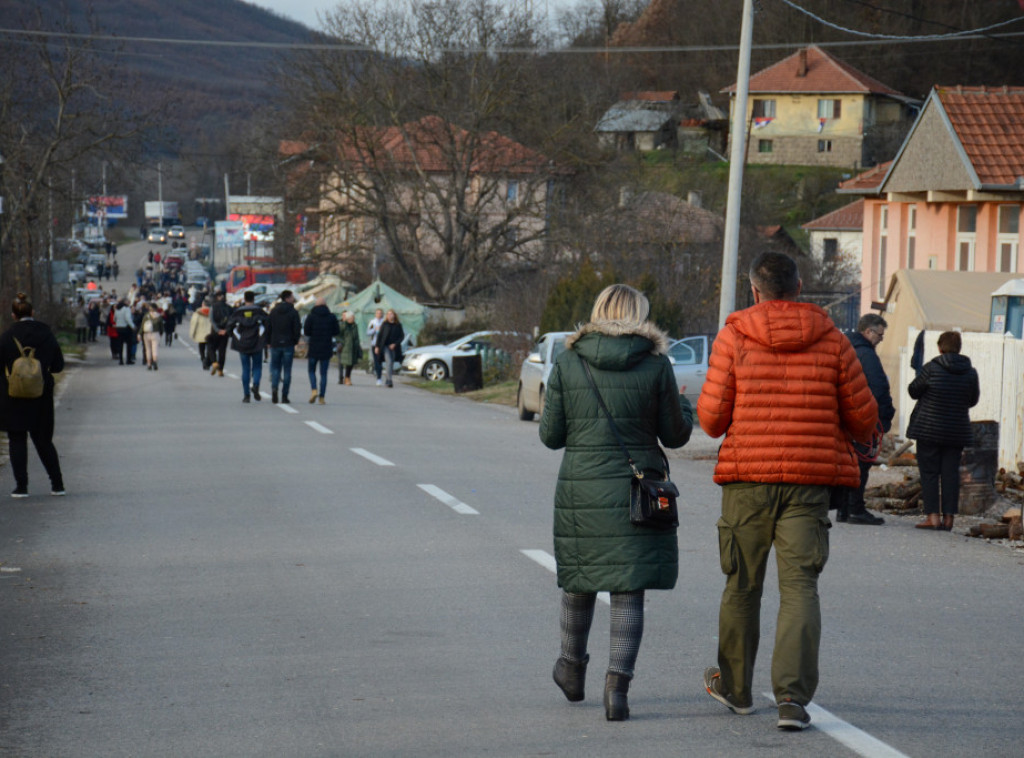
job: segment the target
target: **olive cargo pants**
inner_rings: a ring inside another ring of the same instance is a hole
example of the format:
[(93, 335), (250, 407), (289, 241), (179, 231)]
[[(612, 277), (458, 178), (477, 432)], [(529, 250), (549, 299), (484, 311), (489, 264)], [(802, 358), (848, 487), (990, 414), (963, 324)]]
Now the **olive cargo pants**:
[(760, 607), (767, 560), (770, 550), (775, 546), (780, 600), (771, 675), (776, 702), (788, 697), (803, 706), (811, 701), (818, 683), (818, 658), (821, 633), (820, 609), (817, 588), (818, 577), (828, 559), (829, 487), (813, 485), (739, 483), (723, 485), (722, 514), (718, 524), (721, 567), (727, 579), (720, 606), (718, 662), (722, 678), (722, 689), (737, 705), (752, 705), (752, 680), (760, 633)]

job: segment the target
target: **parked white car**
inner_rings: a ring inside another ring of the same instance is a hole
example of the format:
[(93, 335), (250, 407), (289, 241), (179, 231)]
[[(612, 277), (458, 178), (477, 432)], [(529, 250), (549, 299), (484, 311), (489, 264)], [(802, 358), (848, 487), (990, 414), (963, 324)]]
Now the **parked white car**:
[(543, 412), (545, 390), (551, 370), (556, 359), (565, 349), (565, 339), (574, 332), (550, 332), (541, 336), (530, 353), (524, 361), (521, 367), (517, 393), (517, 407), (520, 420), (532, 420), (535, 415)]
[(705, 380), (708, 366), (711, 339), (707, 336), (696, 336), (679, 339), (669, 345), (668, 356), (673, 365), (673, 371), (681, 393), (695, 406)]
[(419, 376), (431, 381), (444, 381), (452, 375), (452, 359), (457, 356), (472, 355), (478, 354), (482, 348), (491, 347), (497, 336), (522, 337), (515, 332), (481, 331), (472, 333), (445, 345), (431, 345), (413, 348), (407, 351), (404, 356), (401, 369), (402, 373)]

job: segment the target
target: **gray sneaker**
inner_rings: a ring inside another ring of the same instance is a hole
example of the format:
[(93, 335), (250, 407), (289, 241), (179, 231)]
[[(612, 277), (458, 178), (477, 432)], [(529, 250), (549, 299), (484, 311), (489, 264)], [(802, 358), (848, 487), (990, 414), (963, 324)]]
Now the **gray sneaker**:
[(706, 690), (709, 695), (738, 715), (749, 715), (754, 713), (755, 709), (752, 704), (742, 705), (738, 705), (731, 702), (725, 694), (720, 691), (721, 683), (721, 671), (716, 667), (709, 667), (704, 671), (703, 678), (703, 682)]
[(804, 706), (787, 699), (779, 702), (778, 709), (779, 719), (778, 717), (777, 727), (782, 730), (791, 731), (799, 731), (810, 727), (811, 719)]

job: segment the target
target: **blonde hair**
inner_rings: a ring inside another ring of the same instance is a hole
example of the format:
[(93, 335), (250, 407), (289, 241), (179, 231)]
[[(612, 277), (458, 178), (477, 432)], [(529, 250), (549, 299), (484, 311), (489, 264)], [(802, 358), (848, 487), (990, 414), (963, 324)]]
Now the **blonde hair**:
[(647, 321), (650, 311), (649, 301), (644, 294), (626, 284), (614, 284), (605, 288), (598, 296), (594, 304), (590, 318), (591, 322), (603, 322), (614, 321), (637, 327)]

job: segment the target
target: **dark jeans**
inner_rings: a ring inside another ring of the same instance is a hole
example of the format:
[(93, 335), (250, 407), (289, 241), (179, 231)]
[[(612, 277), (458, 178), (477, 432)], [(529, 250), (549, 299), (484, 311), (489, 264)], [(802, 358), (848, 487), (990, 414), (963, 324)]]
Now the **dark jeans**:
[(270, 347), (270, 381), (272, 389), (276, 391), (280, 383), (283, 390), (282, 394), (287, 398), (290, 389), (292, 368), (294, 356), (294, 346), (288, 347)]
[(262, 352), (254, 353), (239, 353), (241, 364), (241, 381), (243, 385), (244, 394), (247, 398), (250, 393), (250, 382), (252, 387), (258, 389), (261, 381), (262, 373)]
[(122, 327), (118, 327), (118, 346), (117, 351), (119, 359), (129, 362), (134, 360), (136, 344), (136, 334), (133, 330)]
[[(325, 397), (327, 383), (330, 358), (320, 359), (309, 358), (308, 361), (308, 373), (311, 390), (317, 390), (321, 398)], [(316, 372), (318, 367), (320, 372), (319, 389), (317, 386)]]
[(64, 489), (58, 454), (52, 441), (53, 427), (49, 425), (27, 431), (7, 431), (9, 443), (9, 457), (17, 488), (28, 488), (28, 463), (27, 440), (31, 435), (33, 444), (50, 479), (52, 490)]
[(216, 362), (223, 371), (226, 358), (226, 354), (228, 339), (227, 335), (220, 335), (214, 332), (207, 337), (207, 357), (211, 364)]
[(954, 515), (958, 513), (960, 482), (959, 468), (963, 447), (945, 446), (922, 441), (917, 441), (917, 460), (921, 478), (923, 507), (926, 514), (937, 514)]

